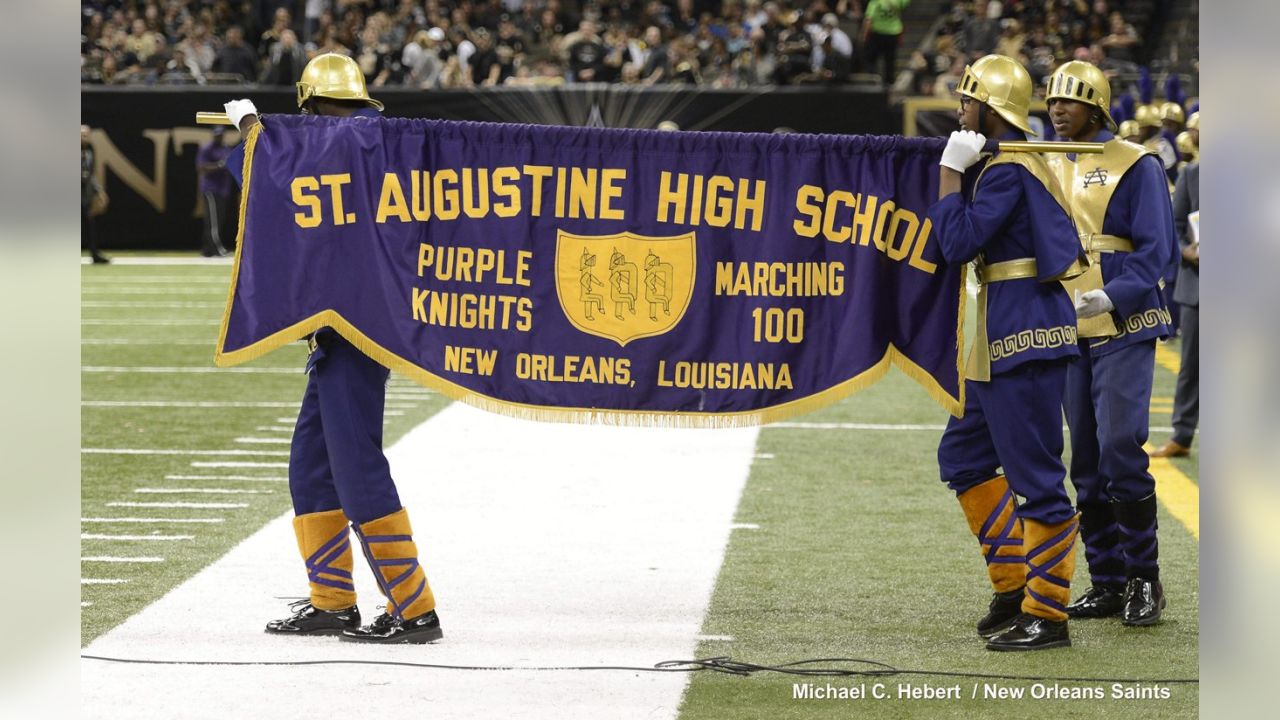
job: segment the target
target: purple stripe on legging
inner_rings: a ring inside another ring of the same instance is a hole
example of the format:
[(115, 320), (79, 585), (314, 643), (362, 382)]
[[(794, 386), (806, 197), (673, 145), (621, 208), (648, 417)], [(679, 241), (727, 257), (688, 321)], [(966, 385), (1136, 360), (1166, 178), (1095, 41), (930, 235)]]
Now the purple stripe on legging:
[(317, 576), (310, 577), (310, 582), (315, 584), (322, 585), (338, 589), (350, 591), (354, 591), (354, 587), (352, 583), (332, 580)]
[(1078, 524), (1074, 521), (1052, 538), (1039, 545), (1027, 554), (1028, 563), (1036, 556), (1046, 551), (1050, 548), (1063, 540), (1077, 530)]
[(407, 542), (412, 541), (412, 535), (383, 535), (381, 536), (363, 536), (365, 541), (369, 543), (400, 542)]
[(1062, 604), (1041, 595), (1033, 590), (1028, 586), (1026, 589), (1027, 594), (1039, 602), (1045, 605), (1064, 613), (1066, 612), (1066, 608)]

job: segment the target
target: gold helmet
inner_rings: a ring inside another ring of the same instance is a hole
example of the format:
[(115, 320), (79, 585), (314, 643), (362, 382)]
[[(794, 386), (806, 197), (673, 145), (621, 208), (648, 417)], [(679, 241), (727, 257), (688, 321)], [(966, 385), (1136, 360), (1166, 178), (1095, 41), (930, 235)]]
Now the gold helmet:
[(1167, 101), (1160, 106), (1160, 114), (1159, 116), (1161, 121), (1173, 121), (1180, 125), (1184, 124), (1184, 110), (1178, 103), (1171, 101)]
[(1120, 123), (1116, 135), (1123, 139), (1141, 135), (1141, 127), (1136, 120), (1127, 120)]
[(965, 68), (957, 89), (959, 93), (986, 104), (1010, 124), (1024, 132), (1032, 133), (1028, 117), (1032, 88), (1031, 78), (1023, 66), (1011, 58), (995, 54), (984, 56)]
[(301, 79), (296, 85), (298, 106), (302, 107), (308, 98), (315, 97), (346, 101), (361, 101), (381, 111), (385, 108), (382, 103), (369, 97), (363, 74), (354, 60), (347, 56), (334, 53), (326, 53), (317, 56), (308, 63), (302, 72)]
[(1135, 113), (1135, 119), (1141, 127), (1159, 127), (1161, 122), (1159, 107), (1153, 104), (1146, 104), (1138, 107)]
[(1047, 82), (1046, 101), (1061, 99), (1075, 101), (1096, 107), (1101, 110), (1106, 128), (1114, 132), (1118, 128), (1110, 113), (1111, 92), (1108, 80), (1102, 71), (1092, 64), (1082, 61), (1070, 61), (1059, 67), (1050, 77)]
[(1194, 158), (1198, 155), (1198, 146), (1190, 132), (1184, 131), (1176, 135), (1176, 148), (1180, 154)]
[(1186, 130), (1199, 130), (1199, 111), (1191, 113), (1186, 122)]

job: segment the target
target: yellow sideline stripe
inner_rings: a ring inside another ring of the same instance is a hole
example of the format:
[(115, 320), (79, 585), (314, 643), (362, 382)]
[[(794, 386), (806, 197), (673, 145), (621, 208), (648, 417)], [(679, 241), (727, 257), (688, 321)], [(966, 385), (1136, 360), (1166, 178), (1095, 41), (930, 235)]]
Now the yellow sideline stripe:
[(1156, 360), (1158, 364), (1176, 376), (1180, 370), (1180, 356), (1171, 351), (1164, 343), (1157, 342), (1156, 347)]
[[(1169, 459), (1152, 457), (1149, 468), (1155, 479), (1157, 497), (1165, 507), (1198, 541), (1199, 537), (1199, 492), (1198, 485), (1176, 467)], [(1145, 448), (1150, 452), (1155, 450), (1149, 443)]]

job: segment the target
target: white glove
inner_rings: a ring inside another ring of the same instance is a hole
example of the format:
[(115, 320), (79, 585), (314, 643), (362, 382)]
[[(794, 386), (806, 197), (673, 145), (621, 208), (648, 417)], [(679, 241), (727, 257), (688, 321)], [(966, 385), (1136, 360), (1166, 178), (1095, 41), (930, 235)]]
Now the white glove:
[(983, 148), (987, 140), (982, 134), (970, 131), (953, 131), (943, 152), (940, 165), (947, 167), (962, 173), (968, 168), (976, 163), (983, 153)]
[(1103, 289), (1096, 289), (1081, 294), (1077, 289), (1075, 297), (1075, 308), (1080, 319), (1087, 319), (1114, 310), (1114, 305)]
[(247, 99), (240, 99), (238, 100), (233, 100), (224, 104), (225, 111), (235, 128), (239, 129), (241, 121), (246, 117), (250, 115), (257, 115), (258, 112), (252, 101)]

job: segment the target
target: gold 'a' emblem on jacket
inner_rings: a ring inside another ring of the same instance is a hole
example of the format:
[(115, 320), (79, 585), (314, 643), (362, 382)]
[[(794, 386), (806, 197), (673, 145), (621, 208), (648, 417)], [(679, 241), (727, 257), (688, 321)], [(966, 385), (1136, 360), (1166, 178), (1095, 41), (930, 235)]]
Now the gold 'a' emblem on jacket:
[(621, 347), (636, 339), (664, 334), (676, 326), (684, 316), (691, 299), (696, 273), (696, 242), (694, 233), (668, 237), (648, 237), (626, 232), (612, 235), (584, 236), (558, 231), (555, 274), (557, 294), (562, 309), (572, 325), (583, 332), (617, 341)]

